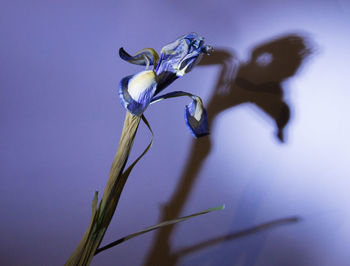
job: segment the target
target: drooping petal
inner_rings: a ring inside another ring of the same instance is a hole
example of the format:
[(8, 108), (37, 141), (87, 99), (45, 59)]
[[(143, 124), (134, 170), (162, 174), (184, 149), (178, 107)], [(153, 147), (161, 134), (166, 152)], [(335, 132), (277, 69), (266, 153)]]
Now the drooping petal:
[(185, 107), (185, 121), (193, 136), (197, 138), (204, 136), (209, 134), (209, 128), (207, 114), (202, 102), (201, 98), (195, 95), (186, 92), (181, 91), (177, 91), (169, 93), (153, 98), (151, 102), (153, 103), (169, 98), (184, 96), (189, 96), (193, 101)]
[(119, 95), (122, 105), (131, 113), (136, 116), (141, 116), (150, 103), (153, 96), (155, 92), (157, 83), (157, 77), (154, 71), (150, 70), (146, 70), (141, 72), (136, 75), (128, 76), (122, 79), (119, 85)]
[(188, 127), (190, 128), (193, 135), (198, 138), (209, 134), (209, 128), (207, 114), (202, 102), (202, 101), (199, 96), (195, 96), (194, 95), (193, 100), (190, 104), (186, 106), (185, 113), (185, 120)]
[(156, 51), (152, 48), (147, 48), (143, 49), (132, 56), (129, 54), (121, 47), (119, 50), (119, 55), (122, 59), (131, 63), (134, 64), (146, 66), (146, 68), (151, 65), (157, 66), (159, 59), (159, 57)]

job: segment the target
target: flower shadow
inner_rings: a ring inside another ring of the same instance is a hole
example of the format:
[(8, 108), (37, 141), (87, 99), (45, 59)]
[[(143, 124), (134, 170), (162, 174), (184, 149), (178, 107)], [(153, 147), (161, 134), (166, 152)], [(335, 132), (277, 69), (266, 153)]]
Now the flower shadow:
[[(220, 71), (212, 95), (205, 105), (207, 110), (209, 125), (213, 124), (217, 115), (226, 110), (244, 104), (249, 103), (257, 107), (258, 112), (270, 117), (274, 122), (277, 140), (281, 143), (285, 143), (285, 129), (290, 120), (290, 105), (284, 98), (283, 82), (296, 75), (312, 51), (307, 38), (298, 34), (287, 34), (264, 42), (255, 46), (252, 50), (250, 58), (247, 62), (240, 62), (234, 52), (228, 49), (216, 49), (211, 55), (203, 58), (199, 65), (206, 66), (219, 65)], [(202, 165), (210, 153), (212, 146), (212, 138), (208, 136), (193, 141), (190, 150), (187, 161), (177, 187), (169, 202), (163, 207), (160, 220), (165, 221), (179, 217), (184, 206), (190, 194)], [(145, 266), (162, 265), (176, 265), (177, 261), (189, 252), (172, 253), (170, 239), (175, 226), (169, 226), (158, 230), (145, 262)], [(234, 238), (258, 232), (254, 229), (233, 234)], [(219, 237), (220, 241), (207, 241), (211, 245), (231, 239), (230, 234), (226, 237)], [(258, 227), (260, 232), (276, 224), (272, 223), (269, 227)], [(198, 249), (194, 247), (187, 250), (193, 252)]]

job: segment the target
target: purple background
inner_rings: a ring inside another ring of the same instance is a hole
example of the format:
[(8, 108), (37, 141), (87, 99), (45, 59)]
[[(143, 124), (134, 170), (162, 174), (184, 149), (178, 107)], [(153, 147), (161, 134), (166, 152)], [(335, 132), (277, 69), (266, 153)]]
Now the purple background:
[[(225, 203), (227, 209), (181, 223), (162, 242), (158, 231), (136, 238), (95, 257), (92, 265), (263, 265), (347, 265), (350, 259), (349, 164), (350, 152), (349, 99), (350, 95), (348, 81), (350, 6), (347, 0), (300, 1), (242, 1), (160, 1), (32, 1), (2, 0), (0, 6), (0, 177), (0, 265), (62, 265), (73, 250), (86, 228), (90, 218), (92, 197), (95, 190), (102, 192), (117, 145), (125, 113), (120, 104), (116, 91), (118, 80), (143, 68), (122, 62), (116, 54), (120, 46), (133, 53), (145, 47), (153, 47), (157, 50), (180, 35), (194, 31), (205, 37), (218, 51), (207, 60), (208, 65), (198, 67), (166, 90), (186, 90), (202, 96), (204, 103), (214, 102), (210, 139), (202, 139), (192, 146), (193, 139), (183, 122), (183, 108), (189, 99), (174, 99), (151, 106), (146, 113), (155, 133), (154, 146), (132, 173), (104, 241), (106, 243), (162, 220), (165, 204), (174, 216), (181, 216)], [(238, 65), (242, 74), (249, 82), (274, 81), (279, 93), (242, 92), (245, 96), (233, 93), (234, 103), (227, 97), (225, 106), (213, 98), (218, 88), (222, 96), (231, 93), (217, 85), (223, 73), (237, 73)], [(262, 67), (250, 67), (251, 54), (256, 48), (272, 43), (280, 50), (277, 68), (264, 72)], [(288, 105), (292, 114), (285, 131), (285, 142), (278, 141), (274, 120), (260, 106), (273, 110), (282, 100)], [(303, 62), (294, 62), (292, 51), (283, 48), (278, 40), (291, 35), (301, 36), (312, 52)], [(244, 233), (232, 238), (233, 233), (279, 219), (293, 216), (302, 217), (300, 222), (273, 226), (253, 234)], [(150, 135), (142, 124), (136, 139), (132, 157), (136, 157), (148, 143)], [(228, 238), (194, 252), (176, 253), (198, 243), (231, 234)], [(295, 64), (293, 73), (282, 75), (291, 64)], [(165, 253), (168, 238), (172, 257)], [(181, 178), (192, 184), (181, 184)]]

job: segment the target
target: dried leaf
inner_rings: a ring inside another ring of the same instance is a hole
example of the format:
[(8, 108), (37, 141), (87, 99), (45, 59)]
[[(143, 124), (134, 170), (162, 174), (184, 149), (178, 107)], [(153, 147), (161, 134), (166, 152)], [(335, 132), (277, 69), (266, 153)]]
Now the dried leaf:
[(213, 211), (219, 210), (223, 210), (225, 208), (225, 204), (217, 207), (208, 209), (200, 212), (195, 213), (190, 215), (167, 221), (151, 226), (132, 234), (128, 235), (113, 242), (101, 248), (97, 249), (95, 255), (105, 250), (115, 246), (124, 242), (130, 239), (141, 235), (146, 233), (157, 229), (162, 227), (174, 224), (185, 221), (191, 218), (205, 214), (206, 214)]

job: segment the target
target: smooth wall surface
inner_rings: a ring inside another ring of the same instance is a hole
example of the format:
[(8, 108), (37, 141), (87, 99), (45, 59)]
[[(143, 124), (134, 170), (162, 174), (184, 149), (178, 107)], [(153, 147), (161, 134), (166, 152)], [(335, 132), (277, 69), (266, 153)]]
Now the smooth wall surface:
[[(172, 99), (151, 106), (146, 113), (156, 136), (153, 147), (131, 174), (114, 218), (104, 240), (105, 244), (125, 235), (167, 219), (178, 217), (226, 203), (226, 209), (187, 221), (174, 227), (141, 236), (96, 256), (91, 265), (200, 265), (209, 266), (244, 265), (323, 266), (348, 265), (350, 258), (349, 164), (350, 150), (349, 132), (349, 49), (350, 3), (344, 0), (298, 1), (159, 1), (32, 1), (2, 0), (0, 4), (0, 210), (0, 265), (62, 265), (78, 243), (89, 222), (94, 190), (102, 192), (117, 145), (125, 113), (118, 100), (117, 85), (122, 77), (136, 73), (143, 68), (122, 61), (116, 53), (122, 45), (130, 54), (146, 47), (153, 47), (157, 50), (183, 34), (194, 31), (203, 36), (216, 50), (190, 73), (170, 86), (167, 90), (185, 90), (201, 96), (207, 108), (211, 126), (211, 136), (194, 141), (183, 122), (183, 109), (188, 99)], [(143, 124), (139, 130), (131, 158), (136, 158), (152, 137)]]

